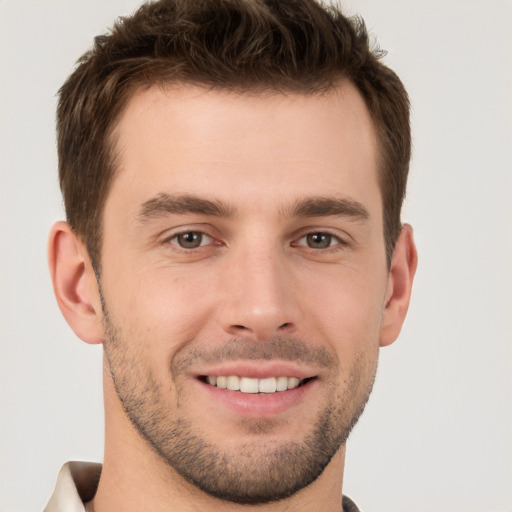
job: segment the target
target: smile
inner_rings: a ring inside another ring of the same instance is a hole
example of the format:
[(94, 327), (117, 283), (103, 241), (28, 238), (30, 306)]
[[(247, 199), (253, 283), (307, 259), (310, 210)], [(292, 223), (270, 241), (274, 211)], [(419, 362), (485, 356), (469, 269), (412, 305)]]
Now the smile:
[(233, 375), (227, 376), (207, 376), (200, 379), (211, 385), (221, 389), (226, 389), (232, 391), (238, 391), (242, 393), (252, 394), (261, 393), (269, 394), (294, 389), (300, 386), (310, 379), (301, 379), (297, 377), (286, 377), (286, 376), (262, 378), (263, 379), (245, 377), (241, 377)]

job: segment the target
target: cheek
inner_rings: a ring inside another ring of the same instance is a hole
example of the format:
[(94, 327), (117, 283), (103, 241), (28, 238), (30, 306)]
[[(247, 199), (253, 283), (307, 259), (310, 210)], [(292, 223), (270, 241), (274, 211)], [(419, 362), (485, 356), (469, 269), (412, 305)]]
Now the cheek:
[(345, 268), (339, 268), (319, 280), (317, 275), (314, 281), (315, 286), (307, 286), (303, 294), (307, 303), (303, 307), (304, 311), (314, 312), (315, 328), (326, 339), (331, 341), (337, 349), (355, 350), (358, 346), (361, 350), (366, 346), (378, 346), (379, 336), (383, 310), (382, 304), (385, 291), (385, 280), (381, 275), (361, 272), (355, 269)]
[[(130, 333), (128, 342), (143, 343), (157, 357), (163, 357), (196, 337), (203, 324), (202, 320), (210, 307), (208, 301), (211, 294), (208, 289), (207, 280), (199, 279), (197, 274), (183, 273), (178, 276), (167, 268), (145, 272), (141, 271), (128, 280), (123, 280), (111, 273), (111, 286), (105, 285), (105, 299), (109, 308), (109, 312), (126, 333)], [(113, 283), (122, 283), (117, 286)]]

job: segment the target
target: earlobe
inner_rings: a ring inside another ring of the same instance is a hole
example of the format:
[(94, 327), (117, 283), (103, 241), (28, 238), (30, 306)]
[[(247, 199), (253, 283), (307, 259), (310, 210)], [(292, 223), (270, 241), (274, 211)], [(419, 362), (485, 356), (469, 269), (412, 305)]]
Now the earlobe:
[(55, 295), (60, 309), (67, 322), (80, 339), (88, 343), (95, 344), (103, 342), (102, 314), (101, 303), (96, 279), (86, 249), (66, 222), (57, 222), (52, 228), (49, 238), (48, 251), (49, 267)]
[(386, 346), (392, 343), (397, 339), (405, 319), (409, 304), (414, 276), (416, 271), (418, 258), (413, 236), (413, 232), (410, 225), (404, 225), (395, 246), (389, 274), (388, 283), (381, 329), (380, 346)]

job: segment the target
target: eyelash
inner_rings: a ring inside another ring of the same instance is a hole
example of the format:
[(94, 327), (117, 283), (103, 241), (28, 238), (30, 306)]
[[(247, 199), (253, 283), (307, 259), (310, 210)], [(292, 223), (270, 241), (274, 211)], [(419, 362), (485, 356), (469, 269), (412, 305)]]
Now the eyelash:
[[(290, 245), (297, 247), (302, 247), (315, 253), (321, 252), (326, 253), (334, 252), (343, 249), (349, 244), (338, 236), (326, 230), (316, 230), (312, 231), (309, 231), (303, 234)], [(204, 231), (198, 230), (187, 230), (176, 233), (164, 240), (164, 244), (169, 244), (175, 246), (179, 250), (189, 253), (193, 253), (210, 244), (214, 241), (215, 243), (215, 238)], [(184, 247), (178, 242), (178, 238), (185, 235), (192, 235), (201, 237), (200, 245), (196, 247)], [(328, 237), (329, 245), (326, 247), (309, 247), (307, 237), (319, 236), (317, 235)], [(221, 245), (221, 243), (217, 241), (217, 245)], [(304, 239), (306, 243), (301, 243)]]

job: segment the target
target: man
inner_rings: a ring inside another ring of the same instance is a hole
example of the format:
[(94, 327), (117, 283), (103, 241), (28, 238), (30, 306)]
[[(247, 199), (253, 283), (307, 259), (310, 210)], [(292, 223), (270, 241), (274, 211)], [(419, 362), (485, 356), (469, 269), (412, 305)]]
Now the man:
[(373, 385), (379, 349), (397, 339), (407, 310), (417, 259), (411, 228), (399, 222), (411, 150), (407, 95), (399, 79), (371, 52), (363, 25), (312, 1), (212, 0), (195, 1), (163, 0), (142, 6), (133, 16), (119, 21), (109, 35), (99, 37), (61, 89), (58, 116), (59, 170), (68, 223), (58, 222), (50, 234), (49, 261), (57, 301), (68, 323), (84, 342), (104, 345), (105, 451), (103, 466), (78, 463), (65, 465), (46, 511), (236, 510), (353, 511), (358, 509), (342, 492), (345, 443), (362, 412)]

